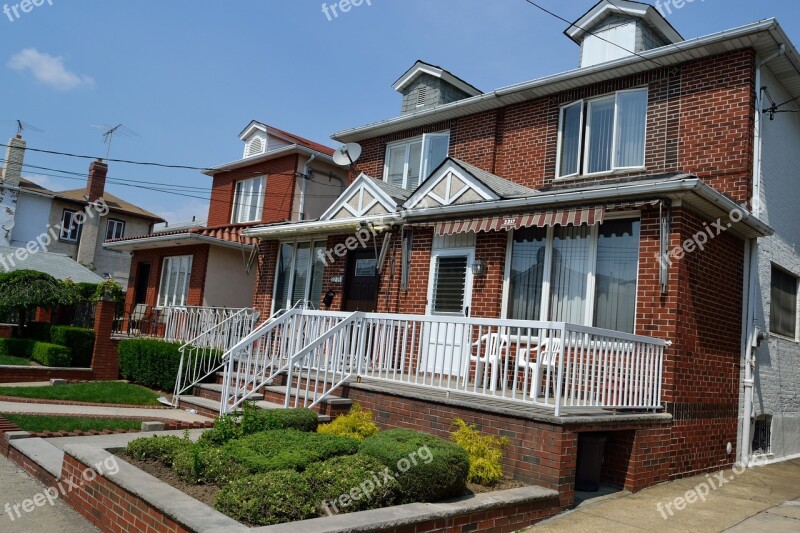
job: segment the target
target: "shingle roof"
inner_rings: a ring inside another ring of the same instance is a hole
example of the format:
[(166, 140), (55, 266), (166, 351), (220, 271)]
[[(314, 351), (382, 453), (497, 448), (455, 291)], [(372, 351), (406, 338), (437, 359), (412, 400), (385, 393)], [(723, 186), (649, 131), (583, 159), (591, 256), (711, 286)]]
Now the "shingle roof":
[(270, 130), (278, 134), (289, 138), (295, 141), (297, 144), (316, 151), (317, 151), (332, 157), (335, 152), (333, 148), (315, 142), (291, 133), (263, 123), (260, 123)]
[[(155, 214), (106, 192), (103, 194), (103, 198), (111, 210), (126, 213), (131, 215), (150, 219), (154, 221), (164, 221), (161, 217)], [(57, 192), (53, 194), (58, 198), (76, 202), (87, 203), (86, 196), (86, 188)]]
[(20, 183), (20, 188), (24, 190), (29, 190), (29, 191), (47, 195), (54, 195), (55, 193), (25, 178), (21, 178)]
[(406, 200), (411, 196), (411, 191), (401, 188), (379, 179), (364, 174), (368, 177), (373, 180), (378, 187), (392, 198), (399, 203), (401, 203)]
[(517, 184), (476, 167), (459, 159), (453, 158), (449, 158), (467, 172), (487, 186), (501, 198), (516, 198), (529, 196), (536, 193), (536, 190)]
[(160, 231), (147, 235), (108, 240), (106, 243), (118, 243), (149, 239), (157, 237), (165, 237), (179, 235), (195, 235), (201, 237), (205, 237), (238, 244), (245, 244), (251, 246), (258, 246), (259, 242), (258, 238), (243, 237), (240, 241), (240, 236), (250, 225), (230, 225), (226, 226), (198, 227), (176, 229), (169, 231)]
[(18, 248), (12, 247), (0, 246), (0, 255), (4, 262), (0, 267), (0, 271), (33, 270), (46, 273), (60, 280), (70, 279), (76, 283), (102, 283), (104, 279), (68, 256), (61, 254), (46, 252), (31, 254), (23, 261), (18, 260), (14, 255)]

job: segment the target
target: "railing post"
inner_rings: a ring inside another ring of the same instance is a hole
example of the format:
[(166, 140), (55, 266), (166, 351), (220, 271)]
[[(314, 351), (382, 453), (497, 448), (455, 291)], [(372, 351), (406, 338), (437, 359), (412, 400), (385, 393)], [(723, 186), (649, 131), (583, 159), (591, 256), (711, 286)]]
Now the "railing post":
[(560, 416), (561, 406), (561, 398), (563, 390), (563, 384), (562, 382), (564, 374), (564, 361), (566, 338), (566, 324), (562, 322), (560, 331), (561, 335), (559, 344), (558, 357), (557, 380), (555, 391), (555, 411), (554, 413), (556, 417)]

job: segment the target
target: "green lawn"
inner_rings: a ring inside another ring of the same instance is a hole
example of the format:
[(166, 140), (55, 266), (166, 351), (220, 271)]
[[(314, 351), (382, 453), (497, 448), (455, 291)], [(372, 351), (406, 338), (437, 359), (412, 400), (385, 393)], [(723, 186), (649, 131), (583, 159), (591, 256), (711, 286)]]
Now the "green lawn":
[(113, 430), (122, 429), (126, 430), (137, 429), (141, 428), (141, 420), (129, 419), (99, 419), (58, 416), (42, 416), (11, 414), (3, 414), (2, 416), (16, 425), (22, 430), (36, 433), (46, 431), (68, 431)]
[(0, 387), (0, 396), (9, 396), (25, 398), (112, 404), (136, 405), (151, 406), (160, 405), (157, 400), (158, 394), (148, 389), (135, 385), (119, 382), (95, 382), (54, 386), (32, 387)]
[(5, 355), (0, 355), (0, 365), (19, 366), (31, 366), (31, 360), (23, 358), (13, 356)]

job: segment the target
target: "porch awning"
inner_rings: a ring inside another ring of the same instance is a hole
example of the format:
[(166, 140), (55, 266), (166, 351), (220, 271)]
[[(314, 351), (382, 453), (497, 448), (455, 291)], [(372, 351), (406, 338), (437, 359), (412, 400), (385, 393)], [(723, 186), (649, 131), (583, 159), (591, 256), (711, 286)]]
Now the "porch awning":
[(605, 211), (605, 206), (591, 206), (549, 210), (529, 214), (505, 215), (448, 221), (437, 222), (435, 226), (435, 234), (440, 235), (447, 235), (473, 232), (477, 233), (504, 230), (519, 229), (529, 227), (543, 227), (561, 225), (591, 225), (602, 223)]

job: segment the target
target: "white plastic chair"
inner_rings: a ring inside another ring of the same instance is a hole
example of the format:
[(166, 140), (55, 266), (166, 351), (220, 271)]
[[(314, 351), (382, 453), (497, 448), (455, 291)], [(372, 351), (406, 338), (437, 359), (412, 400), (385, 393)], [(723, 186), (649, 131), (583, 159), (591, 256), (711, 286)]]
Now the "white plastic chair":
[[(472, 348), (478, 348), (477, 352), (470, 350), (470, 361), (476, 363), (476, 368), (475, 377), (476, 381), (483, 378), (484, 370), (484, 365), (488, 364), (492, 365), (489, 376), (490, 382), (490, 390), (495, 391), (497, 386), (498, 368), (504, 349), (508, 343), (508, 339), (507, 335), (498, 333), (489, 333), (482, 336), (472, 344)], [(468, 373), (465, 373), (465, 379), (468, 379)]]
[[(526, 370), (530, 369), (532, 372), (531, 380), (532, 380), (530, 395), (532, 399), (538, 398), (540, 391), (542, 377), (548, 375), (547, 372), (550, 371), (551, 381), (554, 382), (558, 378), (555, 374), (559, 353), (561, 349), (561, 339), (557, 338), (543, 340), (537, 347), (530, 349), (525, 348), (519, 350), (517, 361), (517, 366)], [(529, 355), (532, 350), (536, 356), (535, 360), (531, 361)]]

